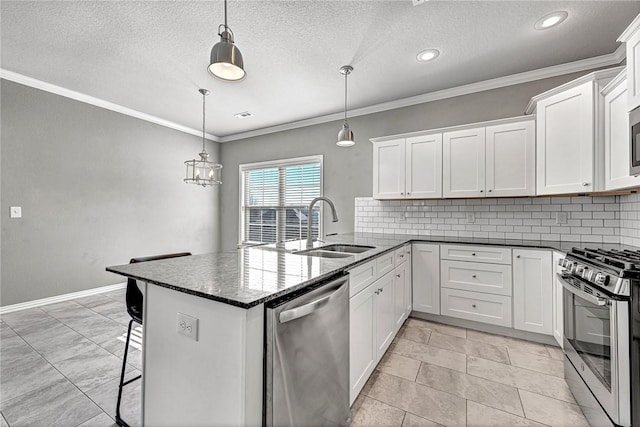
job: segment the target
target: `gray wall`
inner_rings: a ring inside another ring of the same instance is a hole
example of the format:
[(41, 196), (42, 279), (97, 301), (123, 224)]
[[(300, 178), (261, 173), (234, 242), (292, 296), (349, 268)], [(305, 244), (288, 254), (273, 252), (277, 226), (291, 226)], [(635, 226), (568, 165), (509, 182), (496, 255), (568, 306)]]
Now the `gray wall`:
[(341, 125), (339, 121), (235, 141), (222, 144), (223, 181), (221, 204), (222, 232), (222, 250), (232, 250), (238, 242), (238, 206), (238, 164), (319, 154), (324, 154), (324, 194), (335, 202), (340, 219), (339, 223), (332, 223), (327, 215), (324, 221), (324, 234), (350, 232), (354, 231), (354, 197), (372, 196), (372, 161), (373, 151), (369, 139), (382, 136), (522, 115), (531, 97), (587, 73), (583, 72), (432, 102), (353, 118), (348, 121), (356, 137), (356, 146), (349, 148), (340, 148), (335, 145), (336, 137)]
[[(188, 250), (195, 253), (216, 251), (219, 240), (218, 188), (204, 188), (183, 183), (184, 161), (197, 155), (201, 148), (200, 138), (107, 110), (7, 81), (1, 80), (1, 205), (2, 249), (0, 306), (8, 305), (123, 282), (124, 278), (104, 271), (106, 266), (126, 263), (132, 257)], [(9, 206), (22, 206), (22, 219), (9, 219)], [(220, 157), (219, 143), (207, 143), (214, 161)]]

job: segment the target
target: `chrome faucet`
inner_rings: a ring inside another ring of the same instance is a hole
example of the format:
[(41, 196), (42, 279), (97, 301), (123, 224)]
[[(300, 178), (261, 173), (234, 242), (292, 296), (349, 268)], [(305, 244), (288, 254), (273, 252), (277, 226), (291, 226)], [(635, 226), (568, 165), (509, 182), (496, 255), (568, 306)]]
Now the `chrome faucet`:
[(313, 248), (313, 238), (311, 230), (312, 226), (312, 210), (314, 205), (319, 201), (324, 201), (328, 203), (332, 211), (333, 218), (332, 222), (338, 222), (338, 218), (336, 210), (333, 202), (329, 198), (325, 197), (318, 197), (313, 199), (310, 203), (308, 207), (308, 214), (307, 235), (307, 239), (306, 248)]

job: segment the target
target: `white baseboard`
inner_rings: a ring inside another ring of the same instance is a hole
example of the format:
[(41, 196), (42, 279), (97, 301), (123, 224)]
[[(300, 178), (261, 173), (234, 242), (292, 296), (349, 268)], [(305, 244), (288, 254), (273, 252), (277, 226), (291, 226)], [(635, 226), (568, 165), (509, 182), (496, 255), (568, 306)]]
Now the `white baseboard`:
[(22, 310), (28, 309), (65, 301), (77, 298), (100, 294), (125, 288), (126, 286), (126, 282), (114, 284), (87, 290), (70, 293), (26, 302), (10, 305), (0, 307), (0, 315)]

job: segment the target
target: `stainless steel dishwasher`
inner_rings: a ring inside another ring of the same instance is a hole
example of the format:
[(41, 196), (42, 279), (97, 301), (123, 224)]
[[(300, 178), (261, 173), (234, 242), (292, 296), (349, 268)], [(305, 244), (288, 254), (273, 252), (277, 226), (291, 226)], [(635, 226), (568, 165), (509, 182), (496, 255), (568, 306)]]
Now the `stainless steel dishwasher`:
[(351, 421), (349, 397), (349, 288), (347, 275), (342, 275), (312, 288), (266, 304), (265, 355), (265, 391), (264, 398), (265, 422), (267, 426), (347, 426)]

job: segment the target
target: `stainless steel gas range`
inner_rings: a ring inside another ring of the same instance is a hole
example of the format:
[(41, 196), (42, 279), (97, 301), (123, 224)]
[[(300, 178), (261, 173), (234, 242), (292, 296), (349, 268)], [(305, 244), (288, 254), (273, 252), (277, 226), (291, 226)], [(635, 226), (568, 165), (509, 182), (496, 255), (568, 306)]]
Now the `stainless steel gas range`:
[(592, 426), (640, 426), (640, 250), (613, 250), (573, 248), (560, 262), (559, 279), (563, 286), (564, 343), (565, 359), (565, 377), (578, 403)]

